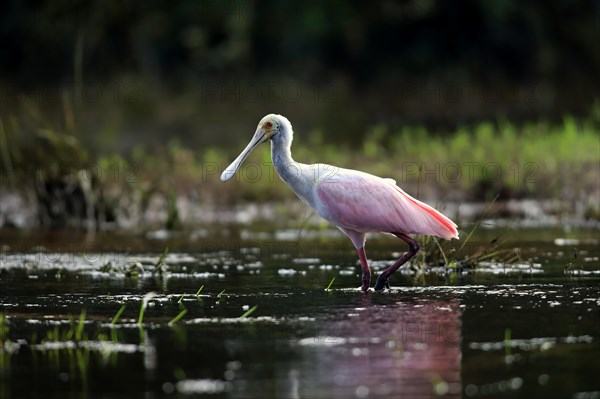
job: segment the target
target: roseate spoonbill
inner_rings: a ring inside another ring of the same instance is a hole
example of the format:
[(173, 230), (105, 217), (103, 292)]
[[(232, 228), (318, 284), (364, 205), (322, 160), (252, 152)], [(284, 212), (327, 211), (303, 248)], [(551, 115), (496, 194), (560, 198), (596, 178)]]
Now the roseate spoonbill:
[(370, 286), (371, 275), (365, 252), (366, 232), (392, 233), (409, 245), (409, 251), (379, 275), (374, 290), (379, 291), (389, 287), (388, 278), (419, 251), (419, 243), (407, 234), (420, 234), (437, 236), (446, 239), (458, 238), (457, 225), (448, 218), (428, 205), (412, 197), (399, 188), (393, 179), (380, 177), (354, 170), (340, 168), (324, 164), (307, 165), (293, 161), (291, 154), (291, 146), (293, 138), (292, 126), (288, 119), (281, 115), (270, 114), (261, 119), (254, 135), (249, 143), (236, 159), (223, 172), (220, 179), (225, 182), (232, 177), (248, 155), (262, 143), (271, 140), (271, 156), (275, 169), (280, 177), (303, 202), (315, 209), (319, 215), (339, 228), (353, 243), (358, 253), (362, 270), (362, 290), (366, 292)]

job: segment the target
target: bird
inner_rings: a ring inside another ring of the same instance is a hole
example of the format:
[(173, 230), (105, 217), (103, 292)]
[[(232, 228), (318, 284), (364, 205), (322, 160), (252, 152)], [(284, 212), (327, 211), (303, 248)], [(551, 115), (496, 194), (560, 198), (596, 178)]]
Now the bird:
[(408, 251), (378, 276), (373, 290), (378, 291), (390, 288), (389, 279), (391, 275), (415, 255), (420, 249), (419, 243), (408, 234), (430, 235), (450, 240), (459, 238), (457, 226), (453, 221), (432, 207), (414, 198), (402, 190), (393, 179), (380, 177), (360, 171), (320, 163), (310, 165), (297, 162), (292, 158), (291, 150), (293, 131), (290, 121), (284, 116), (277, 114), (269, 114), (261, 119), (250, 142), (234, 161), (222, 173), (220, 177), (222, 183), (232, 178), (245, 159), (261, 144), (271, 140), (271, 157), (276, 172), (291, 190), (307, 205), (313, 208), (321, 217), (334, 225), (351, 240), (358, 254), (362, 271), (362, 284), (360, 289), (366, 293), (370, 289), (371, 273), (365, 251), (366, 233), (386, 233), (394, 235), (408, 244)]

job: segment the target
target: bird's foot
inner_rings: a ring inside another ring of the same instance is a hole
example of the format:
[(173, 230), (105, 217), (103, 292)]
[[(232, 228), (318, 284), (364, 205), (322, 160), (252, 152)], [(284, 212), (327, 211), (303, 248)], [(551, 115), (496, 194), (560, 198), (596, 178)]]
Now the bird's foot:
[(362, 284), (361, 289), (363, 292), (367, 292), (369, 290), (370, 284), (370, 280), (371, 276), (370, 272), (368, 273), (363, 273), (362, 278)]
[(388, 277), (383, 273), (381, 274), (380, 274), (376, 282), (375, 287), (375, 291), (381, 291), (385, 288), (390, 289), (390, 285), (388, 279)]

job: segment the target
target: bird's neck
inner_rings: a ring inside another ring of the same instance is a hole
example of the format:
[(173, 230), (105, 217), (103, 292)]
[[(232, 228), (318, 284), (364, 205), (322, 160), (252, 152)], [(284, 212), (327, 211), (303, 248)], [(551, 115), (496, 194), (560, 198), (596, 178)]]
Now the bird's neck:
[(272, 161), (277, 172), (282, 179), (287, 183), (291, 178), (292, 180), (294, 175), (290, 176), (290, 172), (293, 172), (297, 163), (292, 159), (291, 152), (291, 141), (286, 137), (273, 137), (271, 145), (271, 151)]
[(291, 137), (282, 135), (279, 137), (274, 137), (272, 140), (271, 150), (272, 160), (274, 167), (281, 179), (307, 204), (312, 205), (313, 200), (312, 195), (312, 187), (310, 184), (310, 173), (309, 166), (298, 162), (294, 161), (291, 155)]

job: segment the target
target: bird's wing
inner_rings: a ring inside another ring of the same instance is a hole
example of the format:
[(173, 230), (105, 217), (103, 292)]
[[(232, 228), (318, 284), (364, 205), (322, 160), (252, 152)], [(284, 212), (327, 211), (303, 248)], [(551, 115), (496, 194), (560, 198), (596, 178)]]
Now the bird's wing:
[(448, 239), (453, 238), (458, 238), (457, 226), (448, 218), (428, 205), (413, 198), (398, 187), (393, 179), (385, 179), (362, 172), (344, 169), (339, 169), (333, 178), (321, 181), (315, 184), (315, 202), (316, 210), (326, 219), (339, 226), (362, 232), (375, 231), (433, 235)]

